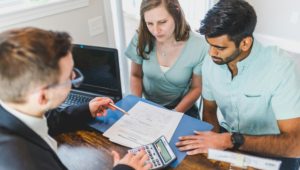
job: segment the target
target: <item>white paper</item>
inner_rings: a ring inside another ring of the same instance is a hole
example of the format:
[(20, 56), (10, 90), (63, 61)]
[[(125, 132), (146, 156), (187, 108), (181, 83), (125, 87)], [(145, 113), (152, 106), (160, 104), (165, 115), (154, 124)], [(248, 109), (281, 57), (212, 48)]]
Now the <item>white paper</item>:
[(129, 111), (129, 115), (125, 115), (120, 118), (113, 126), (106, 131), (103, 135), (109, 138), (113, 142), (132, 148), (151, 143), (153, 142), (161, 136), (164, 135), (169, 142), (179, 123), (183, 115), (183, 113), (173, 111), (162, 108), (145, 103), (140, 101), (133, 107)]
[(281, 161), (269, 159), (256, 157), (252, 156), (246, 156), (245, 161), (245, 165), (255, 168), (269, 170), (276, 170), (280, 168), (281, 162)]
[(225, 151), (217, 150), (213, 149), (209, 149), (208, 152), (208, 158), (211, 159), (222, 161), (230, 163), (235, 166), (240, 167), (251, 167), (266, 170), (276, 170), (280, 168), (281, 161), (274, 160), (263, 158), (261, 158), (253, 156), (249, 156), (244, 154), (236, 153)]

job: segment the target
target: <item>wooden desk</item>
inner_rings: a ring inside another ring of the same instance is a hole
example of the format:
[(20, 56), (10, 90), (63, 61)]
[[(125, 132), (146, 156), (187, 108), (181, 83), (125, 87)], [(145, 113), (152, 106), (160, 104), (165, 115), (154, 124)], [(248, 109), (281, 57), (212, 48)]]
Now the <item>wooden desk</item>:
[[(88, 130), (83, 130), (75, 132), (62, 134), (56, 137), (56, 139), (60, 145), (60, 146), (65, 145), (73, 147), (81, 146), (86, 147), (91, 147), (96, 148), (102, 156), (99, 161), (104, 162), (98, 170), (108, 170), (112, 168), (112, 159), (110, 154), (111, 150), (115, 150), (122, 156), (126, 154), (128, 148), (115, 144), (111, 142), (106, 138), (102, 136), (102, 133), (95, 131), (91, 129), (86, 129)], [(230, 166), (229, 164), (223, 162), (211, 160), (207, 159), (206, 155), (202, 154), (194, 156), (187, 156), (180, 164), (175, 170), (228, 170)], [(73, 156), (69, 158), (75, 160), (76, 155), (71, 155)], [(170, 170), (174, 168), (169, 168), (169, 167), (164, 169)], [(86, 159), (89, 159), (87, 155)], [(81, 163), (84, 164), (84, 162)]]

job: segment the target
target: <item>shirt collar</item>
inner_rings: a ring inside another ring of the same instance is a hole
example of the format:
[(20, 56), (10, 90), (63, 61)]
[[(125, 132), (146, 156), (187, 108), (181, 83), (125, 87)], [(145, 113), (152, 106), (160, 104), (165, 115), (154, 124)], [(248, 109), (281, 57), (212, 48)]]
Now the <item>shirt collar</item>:
[(259, 52), (261, 45), (259, 42), (254, 39), (251, 50), (249, 54), (246, 58), (241, 61), (240, 60), (237, 64), (238, 69), (241, 69), (249, 66), (255, 59), (258, 55), (257, 55)]

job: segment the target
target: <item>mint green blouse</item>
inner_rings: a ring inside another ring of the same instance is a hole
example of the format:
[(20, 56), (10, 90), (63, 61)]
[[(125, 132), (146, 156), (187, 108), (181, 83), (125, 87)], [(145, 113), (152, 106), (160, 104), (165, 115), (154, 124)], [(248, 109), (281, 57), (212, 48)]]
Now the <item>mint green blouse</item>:
[(200, 75), (202, 74), (201, 69), (203, 60), (208, 50), (208, 46), (204, 38), (201, 37), (194, 32), (190, 32), (190, 36), (182, 50), (180, 55), (175, 62), (168, 71), (164, 72), (160, 68), (156, 54), (156, 45), (148, 56), (146, 56), (150, 59), (142, 59), (142, 57), (137, 54), (136, 45), (137, 47), (137, 33), (133, 38), (130, 43), (125, 52), (126, 56), (134, 62), (138, 64), (142, 65), (143, 77), (143, 94), (145, 98), (156, 103), (160, 104), (164, 106), (176, 106), (180, 102), (183, 97), (188, 91), (190, 87), (191, 83), (191, 79), (193, 74)]

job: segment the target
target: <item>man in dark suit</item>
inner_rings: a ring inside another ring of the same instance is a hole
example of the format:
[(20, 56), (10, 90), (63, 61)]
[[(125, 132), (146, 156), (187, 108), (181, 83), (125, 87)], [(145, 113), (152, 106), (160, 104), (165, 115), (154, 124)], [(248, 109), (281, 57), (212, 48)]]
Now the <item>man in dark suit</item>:
[[(103, 110), (99, 111), (99, 108), (107, 108), (111, 100), (107, 98), (95, 98), (86, 105), (74, 106), (63, 109), (54, 109), (58, 106), (65, 100), (71, 88), (71, 85), (79, 85), (82, 78), (79, 70), (74, 69), (73, 64), (71, 38), (67, 33), (47, 31), (35, 28), (22, 28), (4, 32), (0, 34), (0, 137), (0, 169), (28, 169), (32, 170), (51, 169), (67, 169), (60, 160), (56, 154), (57, 148), (57, 143), (51, 136), (65, 131), (77, 129), (97, 115), (103, 115), (107, 111)], [(141, 152), (136, 155), (128, 154), (121, 160), (115, 151), (113, 155), (117, 164), (113, 169), (149, 169), (151, 165), (143, 163), (148, 159), (145, 153)]]

